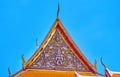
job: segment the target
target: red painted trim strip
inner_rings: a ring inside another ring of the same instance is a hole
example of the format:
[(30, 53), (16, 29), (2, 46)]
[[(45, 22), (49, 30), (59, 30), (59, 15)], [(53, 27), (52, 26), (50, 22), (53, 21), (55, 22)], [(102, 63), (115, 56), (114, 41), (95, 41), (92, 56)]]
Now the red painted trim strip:
[(83, 57), (75, 47), (69, 39), (68, 37), (60, 26), (59, 23), (56, 28), (57, 28), (57, 29), (62, 35), (66, 41), (73, 50), (77, 55), (79, 58), (79, 59), (83, 61), (83, 62), (88, 68), (90, 70), (94, 73), (96, 72), (90, 67), (92, 66), (89, 66), (88, 61), (87, 63)]

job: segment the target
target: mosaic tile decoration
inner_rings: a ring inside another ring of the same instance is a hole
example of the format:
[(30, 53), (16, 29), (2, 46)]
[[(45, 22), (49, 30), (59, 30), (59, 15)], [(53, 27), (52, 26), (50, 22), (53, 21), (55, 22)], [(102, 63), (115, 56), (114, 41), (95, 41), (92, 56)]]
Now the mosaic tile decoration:
[(88, 72), (88, 71), (79, 60), (70, 49), (67, 45), (63, 39), (60, 35), (58, 31), (56, 29), (56, 31), (46, 47), (43, 49), (40, 55), (33, 63), (30, 68), (42, 69), (51, 70), (67, 71), (75, 71)]

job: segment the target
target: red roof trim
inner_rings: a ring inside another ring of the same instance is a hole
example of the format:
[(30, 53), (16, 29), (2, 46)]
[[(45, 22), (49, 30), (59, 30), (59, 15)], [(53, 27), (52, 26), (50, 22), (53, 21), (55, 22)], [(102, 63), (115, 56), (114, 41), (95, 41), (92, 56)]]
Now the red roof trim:
[(83, 61), (83, 62), (87, 67), (87, 68), (93, 72), (94, 74), (95, 72), (92, 67), (91, 67), (87, 61), (85, 61), (84, 57), (82, 55), (75, 47), (66, 34), (59, 24), (58, 24), (56, 28), (57, 28), (57, 29), (62, 35), (71, 48), (73, 49), (74, 53), (76, 53), (76, 54), (79, 58), (79, 59)]
[(108, 70), (106, 68), (105, 70), (105, 77), (111, 77), (111, 76)]

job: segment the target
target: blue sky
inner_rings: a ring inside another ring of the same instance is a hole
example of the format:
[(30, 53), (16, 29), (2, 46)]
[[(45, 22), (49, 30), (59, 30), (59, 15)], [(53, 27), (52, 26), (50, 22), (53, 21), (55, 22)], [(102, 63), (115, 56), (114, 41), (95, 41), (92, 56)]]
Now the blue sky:
[(56, 14), (57, 10), (58, 2), (60, 3), (60, 12), (59, 17), (64, 26), (69, 34), (82, 52), (90, 62), (91, 64), (95, 64), (94, 63), (95, 58), (97, 61), (97, 71), (100, 73), (104, 73), (104, 70), (100, 62), (100, 58), (102, 57), (105, 65), (107, 66), (107, 68), (113, 71), (119, 71), (120, 73), (120, 60), (119, 62), (120, 56), (120, 4), (120, 0), (51, 0), (21, 0), (0, 0), (0, 55), (0, 77), (5, 77), (9, 76), (7, 70), (9, 66), (13, 75), (16, 72), (21, 69), (21, 57), (23, 53), (26, 60), (26, 61), (30, 58), (37, 48), (35, 44), (36, 38), (38, 38), (38, 40), (39, 46), (47, 34), (52, 25), (56, 18)]

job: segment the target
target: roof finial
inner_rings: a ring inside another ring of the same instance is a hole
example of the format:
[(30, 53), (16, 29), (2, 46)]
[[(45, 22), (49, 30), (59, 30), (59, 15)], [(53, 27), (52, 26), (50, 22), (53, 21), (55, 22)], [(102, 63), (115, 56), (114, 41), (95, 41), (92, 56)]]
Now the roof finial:
[(11, 77), (11, 72), (9, 66), (8, 69), (8, 77)]
[(22, 68), (25, 69), (25, 62), (24, 55), (22, 55)]
[(102, 60), (102, 56), (101, 58), (101, 63), (103, 66), (105, 70), (106, 68), (106, 67)]
[(58, 7), (57, 14), (57, 18), (59, 16), (60, 6), (58, 2)]
[(39, 46), (38, 43), (38, 39), (36, 37), (36, 46), (38, 47)]
[(95, 58), (94, 68), (97, 73), (97, 62)]

